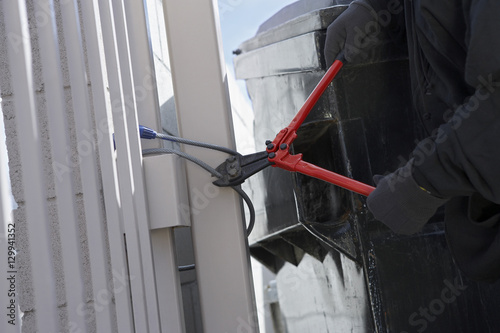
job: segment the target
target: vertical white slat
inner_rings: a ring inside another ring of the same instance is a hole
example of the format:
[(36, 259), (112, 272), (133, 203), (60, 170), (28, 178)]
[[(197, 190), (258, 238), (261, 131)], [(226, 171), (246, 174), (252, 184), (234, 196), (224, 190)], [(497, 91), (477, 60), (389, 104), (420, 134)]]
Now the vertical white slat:
[[(147, 18), (148, 13), (146, 1), (124, 1), (123, 5), (125, 10), (127, 27), (130, 44), (130, 55), (132, 66), (134, 86), (136, 91), (136, 103), (139, 123), (161, 131), (160, 110), (153, 56), (153, 52), (150, 37), (150, 29)], [(159, 312), (162, 332), (167, 333), (185, 333), (185, 323), (180, 280), (177, 262), (173, 228), (164, 228), (157, 230), (151, 230), (151, 239), (153, 251), (154, 268), (156, 277)], [(142, 149), (161, 147), (161, 140), (141, 140)], [(149, 196), (148, 200), (159, 200)], [(157, 204), (163, 204), (160, 200)]]
[[(142, 266), (142, 272), (144, 277), (146, 304), (150, 332), (160, 332), (160, 320), (159, 316), (157, 291), (154, 267), (153, 256), (148, 214), (146, 206), (146, 198), (143, 171), (141, 145), (138, 130), (138, 112), (130, 52), (131, 48), (137, 49), (138, 45), (129, 45), (127, 20), (124, 9), (124, 0), (112, 0), (113, 13), (117, 42), (117, 48), (120, 64), (123, 92), (126, 102), (124, 109), (125, 113), (124, 117), (126, 129), (129, 137), (130, 156), (132, 172), (132, 179), (134, 191), (132, 197), (136, 211), (136, 229), (138, 233)], [(141, 11), (133, 15), (141, 15)], [(143, 50), (148, 53), (148, 48)]]
[(111, 110), (107, 90), (106, 67), (104, 57), (104, 49), (101, 32), (100, 17), (98, 6), (98, 0), (81, 1), (82, 16), (83, 18), (87, 53), (95, 119), (95, 125), (97, 133), (99, 157), (102, 177), (102, 182), (111, 259), (112, 264), (117, 323), (118, 332), (129, 333), (134, 332), (134, 323), (131, 300), (130, 287), (130, 280), (135, 281), (135, 276), (129, 276), (128, 271), (125, 245), (123, 236), (124, 232), (118, 181), (112, 132), (113, 131)]
[[(135, 128), (133, 133), (129, 133), (126, 121), (128, 112), (135, 112), (134, 98), (133, 94), (125, 96), (120, 68), (120, 61), (118, 53), (113, 15), (110, 0), (100, 0), (99, 4), (107, 70), (113, 118), (114, 131), (116, 144), (118, 177), (120, 185), (120, 193), (127, 246), (127, 250), (130, 274), (134, 279), (131, 283), (131, 291), (133, 303), (134, 323), (137, 332), (149, 332), (149, 320), (145, 287), (143, 264), (143, 258), (141, 254), (141, 241), (137, 221), (139, 217), (134, 200), (135, 187), (131, 153), (130, 140), (131, 135), (137, 136), (138, 128)], [(157, 324), (155, 320), (152, 324)], [(131, 105), (132, 110), (128, 109)]]
[[(18, 275), (17, 270), (18, 266), (15, 260), (15, 249), (17, 245), (15, 226), (12, 215), (12, 206), (10, 194), (10, 189), (8, 177), (8, 165), (7, 152), (4, 140), (3, 131), (3, 116), (0, 120), (0, 160), (0, 263), (1, 261), (0, 290), (1, 294), (0, 301), (6, 308), (6, 316), (0, 323), (0, 331), (7, 333), (16, 333), (21, 332), (21, 318), (18, 309), (19, 304), (17, 295), (19, 291)], [(0, 103), (3, 102), (0, 97)], [(0, 104), (0, 111), (2, 109)]]
[[(192, 203), (202, 191), (212, 190), (216, 194), (204, 198), (209, 202), (196, 214), (192, 214), (192, 232), (203, 323), (205, 332), (236, 332), (240, 331), (257, 332), (258, 328), (250, 267), (247, 239), (245, 234), (240, 201), (232, 190), (211, 188), (211, 176), (188, 164), (187, 170), (188, 184)], [(234, 141), (225, 68), (223, 64), (217, 6), (217, 0), (197, 0), (196, 5), (188, 6), (184, 0), (163, 0), (163, 5), (178, 122), (181, 136), (195, 140), (208, 141), (225, 146), (234, 146)], [(186, 152), (193, 154), (212, 165), (217, 165), (226, 157), (210, 152), (200, 151), (193, 148), (185, 147)], [(223, 242), (223, 246), (216, 246), (217, 242)]]
[(61, 253), (63, 261), (64, 282), (68, 316), (69, 323), (74, 327), (78, 327), (82, 332), (87, 332), (85, 317), (78, 314), (77, 310), (80, 305), (85, 303), (83, 286), (82, 261), (79, 232), (75, 209), (75, 194), (72, 176), (68, 163), (71, 159), (70, 141), (68, 130), (67, 111), (65, 107), (65, 100), (60, 57), (55, 18), (55, 13), (52, 0), (36, 0), (35, 5), (35, 10), (44, 10), (47, 14), (47, 23), (37, 25), (46, 103), (51, 145), (52, 161), (59, 171), (55, 173), (55, 187), (57, 211), (61, 244)]
[(175, 249), (175, 237), (173, 228), (159, 228), (161, 229), (151, 230), (151, 235), (153, 244), (155, 267), (155, 272), (158, 279), (158, 284), (157, 288), (160, 307), (161, 320), (163, 333), (186, 333), (184, 317), (184, 313), (182, 305), (182, 293)]
[(8, 43), (8, 51), (14, 98), (14, 105), (16, 112), (16, 125), (22, 169), (23, 190), (25, 201), (26, 223), (29, 245), (29, 253), (33, 283), (34, 304), (36, 320), (36, 327), (39, 332), (57, 332), (57, 305), (54, 281), (52, 254), (50, 243), (50, 226), (47, 212), (41, 148), (41, 140), (37, 120), (33, 85), (30, 35), (29, 37), (26, 7), (24, 1), (2, 1), (4, 10), (6, 31), (8, 35), (19, 37), (20, 43)]
[[(125, 11), (127, 28), (130, 46), (130, 60), (132, 64), (133, 77), (133, 81), (135, 89), (136, 103), (138, 112), (137, 116), (140, 124), (161, 131), (160, 110), (153, 57), (153, 53), (147, 19), (147, 15), (146, 0), (142, 1), (122, 1)], [(161, 148), (162, 144), (160, 140), (141, 140), (142, 149), (155, 148)]]

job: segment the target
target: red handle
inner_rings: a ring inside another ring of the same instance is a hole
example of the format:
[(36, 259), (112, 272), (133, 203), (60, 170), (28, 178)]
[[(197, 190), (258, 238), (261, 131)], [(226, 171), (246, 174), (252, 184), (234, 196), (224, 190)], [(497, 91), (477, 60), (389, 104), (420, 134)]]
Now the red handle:
[(331, 67), (327, 71), (320, 81), (306, 100), (303, 105), (289, 125), (288, 128), (290, 130), (297, 131), (307, 116), (328, 86), (340, 70), (344, 64), (339, 60), (335, 60)]
[(314, 165), (304, 161), (299, 161), (295, 167), (295, 171), (312, 177), (317, 178), (336, 185), (354, 192), (362, 195), (367, 196), (375, 189), (374, 187), (360, 182)]
[(331, 67), (327, 71), (308, 97), (289, 125), (278, 133), (273, 142), (273, 148), (267, 149), (268, 152), (275, 152), (282, 144), (286, 144), (289, 146), (295, 140), (297, 131), (304, 121), (309, 113), (333, 79), (341, 69), (343, 65), (342, 61), (338, 60), (335, 60)]
[(329, 182), (354, 192), (367, 196), (376, 188), (371, 186), (303, 161), (301, 154), (293, 155), (288, 154), (290, 145), (297, 136), (296, 132), (302, 124), (327, 87), (343, 66), (343, 62), (339, 60), (335, 61), (325, 74), (309, 96), (301, 108), (288, 126), (279, 132), (272, 144), (268, 146), (269, 159), (273, 164), (274, 167), (278, 167), (293, 172), (297, 172)]

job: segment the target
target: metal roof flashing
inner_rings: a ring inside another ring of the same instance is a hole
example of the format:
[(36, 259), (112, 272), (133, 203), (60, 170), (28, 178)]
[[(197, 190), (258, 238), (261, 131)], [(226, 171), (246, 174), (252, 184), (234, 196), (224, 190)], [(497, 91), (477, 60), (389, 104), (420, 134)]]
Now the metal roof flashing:
[(240, 44), (239, 49), (240, 53), (248, 52), (268, 45), (311, 32), (319, 30), (323, 30), (347, 8), (347, 5), (337, 5), (316, 9), (305, 13), (301, 13), (297, 16), (290, 18), (290, 20), (272, 20), (276, 16), (280, 16), (281, 10), (268, 20), (275, 23), (274, 25), (265, 27), (267, 28), (262, 30), (263, 23), (255, 36)]

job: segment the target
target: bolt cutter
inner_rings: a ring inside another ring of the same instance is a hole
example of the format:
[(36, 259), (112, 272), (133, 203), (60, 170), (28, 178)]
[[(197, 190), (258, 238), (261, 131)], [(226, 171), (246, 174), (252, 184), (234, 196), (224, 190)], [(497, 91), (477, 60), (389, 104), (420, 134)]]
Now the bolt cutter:
[(290, 146), (297, 137), (297, 131), (304, 121), (320, 97), (343, 66), (345, 60), (341, 54), (334, 62), (319, 82), (289, 125), (283, 129), (278, 133), (273, 141), (266, 141), (266, 151), (260, 152), (248, 155), (235, 155), (230, 157), (215, 169), (223, 176), (212, 183), (221, 187), (238, 185), (254, 174), (269, 166), (276, 167), (293, 172), (298, 172), (336, 185), (367, 197), (375, 188), (371, 186), (322, 168), (302, 160), (302, 154), (290, 155)]

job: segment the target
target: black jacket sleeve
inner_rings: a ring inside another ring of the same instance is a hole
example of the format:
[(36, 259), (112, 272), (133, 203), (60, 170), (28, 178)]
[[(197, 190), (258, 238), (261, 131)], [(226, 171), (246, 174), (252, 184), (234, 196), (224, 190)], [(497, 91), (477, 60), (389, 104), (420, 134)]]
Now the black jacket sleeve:
[(439, 127), (436, 136), (422, 141), (415, 150), (414, 174), (417, 181), (423, 186), (432, 188), (440, 196), (445, 197), (468, 196), (476, 192), (492, 202), (500, 203), (500, 39), (499, 35), (500, 23), (499, 17), (500, 1), (472, 0), (464, 4), (464, 11), (466, 27), (465, 45), (467, 49), (464, 80), (471, 87), (475, 88), (475, 92), (465, 100), (463, 104), (457, 107), (451, 119)]

